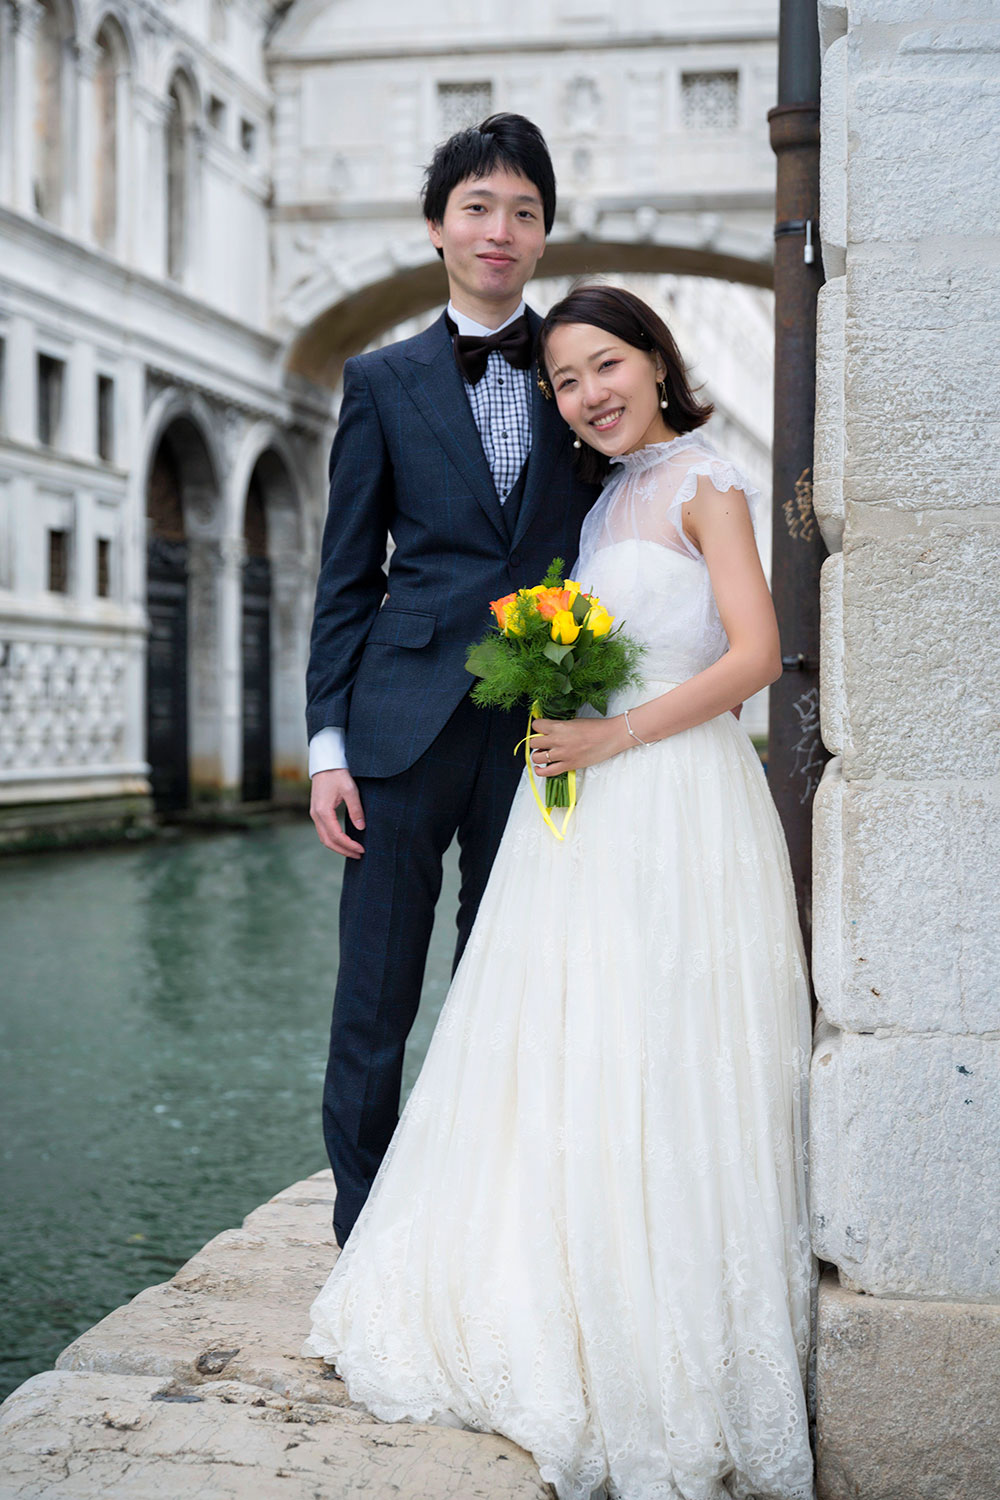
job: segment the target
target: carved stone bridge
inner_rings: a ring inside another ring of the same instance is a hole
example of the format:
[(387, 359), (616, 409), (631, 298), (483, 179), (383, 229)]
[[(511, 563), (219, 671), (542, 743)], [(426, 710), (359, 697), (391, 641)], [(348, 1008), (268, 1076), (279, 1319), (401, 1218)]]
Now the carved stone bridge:
[(423, 169), (439, 139), (499, 108), (523, 112), (538, 122), (550, 143), (561, 189), (557, 221), (541, 269), (547, 277), (606, 272), (683, 272), (766, 286), (771, 282), (774, 166), (764, 118), (774, 98), (776, 6), (754, 3), (673, 7), (669, 17), (647, 0), (612, 6), (604, 0), (482, 0), (410, 7), (398, 0), (374, 8), (354, 0), (327, 5), (298, 0), (270, 38), (269, 63), (276, 101), (272, 227), (276, 315), (288, 345), (288, 369), (335, 388), (344, 359), (390, 328), (444, 300), (444, 274), (413, 208)]

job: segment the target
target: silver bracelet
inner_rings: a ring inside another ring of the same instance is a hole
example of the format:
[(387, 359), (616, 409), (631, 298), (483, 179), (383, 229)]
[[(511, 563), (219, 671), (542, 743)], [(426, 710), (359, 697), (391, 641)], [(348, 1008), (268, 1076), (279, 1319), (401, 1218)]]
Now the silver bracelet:
[(640, 745), (645, 747), (649, 747), (650, 743), (641, 739), (632, 728), (629, 719), (629, 710), (624, 710), (624, 718), (625, 726), (629, 735)]

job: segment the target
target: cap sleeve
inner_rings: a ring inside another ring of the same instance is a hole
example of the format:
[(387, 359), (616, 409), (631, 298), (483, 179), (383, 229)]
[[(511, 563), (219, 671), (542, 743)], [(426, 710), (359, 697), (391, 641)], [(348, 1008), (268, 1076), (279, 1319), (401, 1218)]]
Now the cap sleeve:
[(686, 534), (683, 521), (683, 506), (693, 499), (697, 491), (699, 479), (705, 477), (720, 495), (732, 489), (741, 492), (745, 499), (756, 539), (761, 505), (761, 493), (734, 464), (719, 458), (707, 456), (696, 458), (691, 464), (669, 503), (664, 518), (670, 532), (691, 556), (701, 558), (701, 553)]

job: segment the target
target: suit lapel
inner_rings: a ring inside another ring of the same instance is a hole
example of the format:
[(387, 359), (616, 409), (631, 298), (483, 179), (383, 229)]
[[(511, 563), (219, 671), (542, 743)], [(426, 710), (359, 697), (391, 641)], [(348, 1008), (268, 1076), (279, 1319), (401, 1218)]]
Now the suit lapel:
[(445, 451), (468, 482), (484, 513), (506, 543), (508, 539), (501, 506), (460, 373), (455, 361), (443, 314), (423, 335), (409, 342), (406, 351), (390, 351), (387, 357), (423, 417)]

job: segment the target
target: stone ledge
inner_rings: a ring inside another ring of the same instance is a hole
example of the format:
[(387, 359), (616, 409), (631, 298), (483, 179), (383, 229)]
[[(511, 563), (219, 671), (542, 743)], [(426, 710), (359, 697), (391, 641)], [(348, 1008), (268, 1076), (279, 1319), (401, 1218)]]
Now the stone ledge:
[(86, 1332), (62, 1353), (55, 1371), (33, 1377), (0, 1407), (0, 1500), (151, 1500), (195, 1494), (199, 1500), (314, 1500), (317, 1495), (394, 1500), (544, 1499), (551, 1496), (530, 1456), (503, 1438), (428, 1425), (379, 1423), (351, 1404), (344, 1386), (327, 1364), (298, 1353), (308, 1331), (310, 1305), (338, 1254), (330, 1226), (334, 1189), (329, 1170), (287, 1188), (248, 1215), (241, 1228), (222, 1232), (186, 1263), (168, 1283), (149, 1288)]
[(177, 1500), (182, 1495), (204, 1500), (310, 1500), (322, 1497), (411, 1500), (543, 1500), (550, 1495), (527, 1456), (504, 1438), (416, 1424), (383, 1425), (360, 1411), (293, 1400), (232, 1380), (191, 1385), (153, 1377), (53, 1370), (30, 1379), (0, 1407), (0, 1500)]
[(1000, 1495), (1000, 1403), (996, 1400), (1000, 1372), (1000, 1306), (874, 1298), (847, 1291), (830, 1275), (821, 1282), (818, 1307), (817, 1348), (817, 1500), (996, 1500)]

